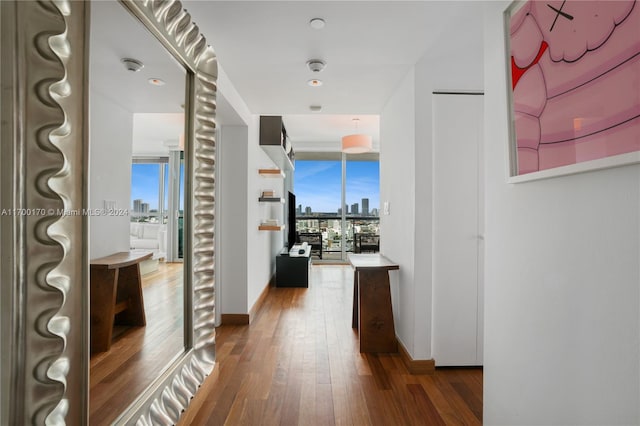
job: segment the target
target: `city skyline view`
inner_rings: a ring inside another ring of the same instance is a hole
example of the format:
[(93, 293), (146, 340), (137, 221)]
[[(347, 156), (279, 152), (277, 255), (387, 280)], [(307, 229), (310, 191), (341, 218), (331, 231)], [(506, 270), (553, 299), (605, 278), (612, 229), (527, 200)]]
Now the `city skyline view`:
[(149, 210), (158, 210), (158, 199), (159, 165), (156, 163), (135, 163), (132, 165), (131, 188), (131, 195), (132, 205), (129, 207), (133, 208), (133, 200), (139, 199), (144, 201), (142, 202), (149, 204)]
[[(132, 163), (131, 184), (131, 203), (130, 208), (135, 211), (134, 201), (139, 200), (148, 205), (149, 211), (159, 211), (159, 187), (161, 163)], [(184, 167), (180, 167), (180, 186), (179, 209), (184, 209), (184, 198), (182, 194), (184, 178)], [(163, 163), (165, 176), (164, 199), (165, 208), (166, 210), (168, 199), (168, 165)]]
[[(296, 209), (299, 205), (304, 214), (306, 207), (311, 207), (312, 213), (326, 213), (337, 214), (340, 208), (342, 167), (340, 161), (297, 160), (295, 164), (294, 179), (294, 192), (296, 196)], [(363, 214), (362, 199), (368, 199), (369, 214), (375, 211), (379, 211), (380, 206), (379, 193), (379, 161), (347, 161), (346, 197), (345, 204), (349, 214), (353, 214), (353, 205), (358, 204), (358, 214)], [(133, 200), (141, 200), (149, 205), (149, 210), (158, 210), (158, 187), (160, 167), (157, 163), (146, 164), (138, 163), (132, 166), (131, 207), (133, 211)], [(165, 186), (165, 204), (167, 194)], [(183, 203), (181, 198), (181, 208)]]
[[(294, 192), (296, 196), (296, 207), (301, 206), (304, 214), (306, 207), (310, 207), (313, 213), (337, 213), (341, 206), (341, 190), (342, 170), (341, 161), (336, 161), (297, 160), (295, 164), (294, 181)], [(348, 212), (351, 213), (353, 204), (358, 204), (360, 215), (362, 212), (362, 199), (369, 199), (369, 215), (375, 209), (379, 211), (380, 202), (379, 197), (379, 161), (347, 161), (346, 176), (346, 185), (345, 204), (348, 208)]]

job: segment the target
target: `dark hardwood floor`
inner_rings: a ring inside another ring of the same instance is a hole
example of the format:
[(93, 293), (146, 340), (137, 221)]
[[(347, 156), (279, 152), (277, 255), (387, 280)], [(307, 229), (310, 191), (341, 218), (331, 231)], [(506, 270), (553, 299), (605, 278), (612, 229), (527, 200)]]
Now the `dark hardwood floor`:
[(143, 327), (119, 327), (114, 330), (115, 335), (109, 351), (92, 355), (90, 361), (90, 381), (89, 422), (91, 426), (109, 425), (170, 363), (172, 359), (184, 351), (183, 308), (183, 270), (182, 263), (160, 263), (158, 271), (148, 273), (142, 276), (144, 302), (147, 326)]
[(482, 423), (482, 372), (481, 368), (439, 369), (431, 376), (410, 375), (397, 354), (359, 354), (357, 333), (351, 327), (352, 286), (353, 274), (351, 267), (332, 265), (314, 265), (311, 272), (310, 288), (270, 288), (264, 305), (250, 326), (222, 326), (217, 329), (216, 348), (217, 363), (213, 373), (205, 382), (181, 420), (181, 425), (393, 425), (478, 425)]

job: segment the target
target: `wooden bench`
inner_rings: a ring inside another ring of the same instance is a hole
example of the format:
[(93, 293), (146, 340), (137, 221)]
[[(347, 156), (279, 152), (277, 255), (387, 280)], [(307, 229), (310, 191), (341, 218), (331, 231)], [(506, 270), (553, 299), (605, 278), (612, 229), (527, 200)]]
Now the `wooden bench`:
[(103, 352), (109, 350), (112, 338), (114, 324), (141, 326), (146, 326), (140, 269), (140, 262), (152, 257), (153, 252), (122, 252), (90, 261), (90, 339), (91, 353)]

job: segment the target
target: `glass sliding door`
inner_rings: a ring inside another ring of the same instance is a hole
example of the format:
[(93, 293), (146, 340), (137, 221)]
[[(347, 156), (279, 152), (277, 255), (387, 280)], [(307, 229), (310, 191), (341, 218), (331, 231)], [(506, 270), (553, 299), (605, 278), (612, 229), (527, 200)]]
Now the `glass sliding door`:
[(346, 247), (347, 251), (359, 253), (366, 252), (379, 252), (379, 211), (380, 207), (379, 194), (379, 160), (370, 154), (346, 155), (346, 168), (345, 193), (346, 203), (350, 208), (347, 217), (348, 226), (345, 233), (347, 242)]
[(131, 206), (130, 217), (132, 222), (165, 223), (165, 217), (166, 213), (165, 200), (166, 193), (164, 189), (165, 185), (167, 169), (167, 158), (157, 158), (134, 158), (132, 162), (131, 193)]
[(183, 151), (170, 151), (169, 155), (167, 189), (168, 198), (167, 202), (168, 208), (167, 235), (167, 261), (172, 262), (181, 261), (183, 257), (183, 235), (184, 213), (184, 160)]
[(294, 189), (297, 204), (296, 211), (296, 229), (298, 233), (322, 233), (322, 260), (342, 259), (342, 247), (341, 243), (342, 237), (341, 218), (342, 165), (340, 160), (296, 160), (294, 176)]
[(132, 161), (131, 199), (132, 208), (130, 216), (132, 222), (155, 223), (163, 225), (163, 229), (166, 233), (166, 246), (160, 250), (164, 253), (166, 249), (166, 261), (171, 262), (181, 261), (183, 257), (184, 187), (184, 156), (183, 151), (169, 151), (169, 157), (134, 157)]
[(296, 229), (298, 233), (321, 233), (323, 242), (322, 260), (346, 260), (347, 252), (376, 251), (376, 244), (379, 240), (379, 162), (377, 153), (347, 156), (340, 153), (327, 153), (308, 155), (313, 158), (306, 159), (305, 153), (298, 153), (295, 165), (294, 180), (294, 191), (296, 195)]

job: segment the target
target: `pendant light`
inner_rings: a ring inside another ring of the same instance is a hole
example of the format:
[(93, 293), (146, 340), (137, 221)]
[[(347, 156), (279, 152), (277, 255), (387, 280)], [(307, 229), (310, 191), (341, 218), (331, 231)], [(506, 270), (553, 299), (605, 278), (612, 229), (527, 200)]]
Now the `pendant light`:
[(355, 118), (352, 120), (355, 124), (356, 129), (356, 133), (342, 137), (342, 152), (349, 154), (355, 154), (364, 153), (368, 152), (372, 150), (372, 137), (369, 135), (361, 134), (357, 132), (358, 129), (359, 119)]

